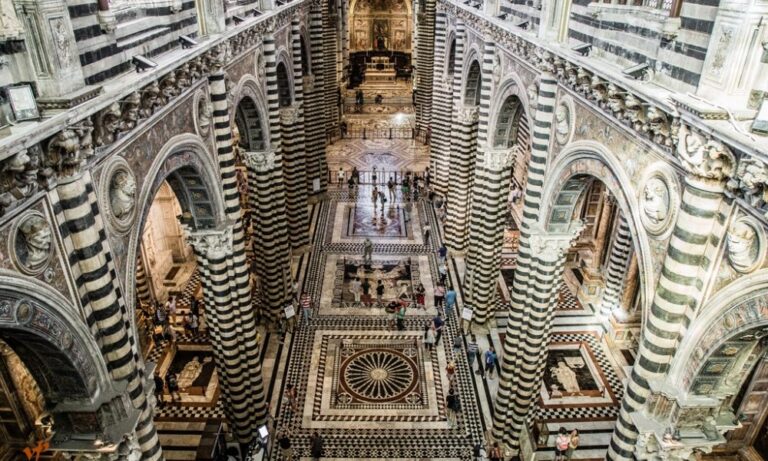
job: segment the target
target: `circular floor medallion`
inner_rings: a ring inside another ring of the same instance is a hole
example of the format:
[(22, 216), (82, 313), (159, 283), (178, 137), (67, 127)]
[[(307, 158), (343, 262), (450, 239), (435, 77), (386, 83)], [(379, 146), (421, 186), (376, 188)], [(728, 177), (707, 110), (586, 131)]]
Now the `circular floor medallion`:
[(399, 351), (390, 349), (367, 349), (351, 355), (342, 362), (340, 373), (341, 386), (356, 400), (373, 403), (394, 402), (403, 400), (417, 387), (419, 378), (417, 365), (413, 360)]

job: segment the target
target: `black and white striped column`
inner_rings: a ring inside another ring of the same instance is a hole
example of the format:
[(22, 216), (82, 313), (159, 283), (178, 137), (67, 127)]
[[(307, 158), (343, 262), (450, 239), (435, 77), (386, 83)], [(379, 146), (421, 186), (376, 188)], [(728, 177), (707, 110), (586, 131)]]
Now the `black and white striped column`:
[(712, 251), (718, 246), (711, 243), (724, 239), (726, 218), (723, 212), (725, 184), (733, 168), (734, 157), (726, 147), (709, 142), (701, 135), (692, 132), (683, 123), (679, 133), (678, 155), (688, 170), (680, 209), (670, 241), (650, 310), (644, 328), (637, 359), (630, 375), (607, 457), (612, 460), (631, 460), (639, 432), (632, 420), (632, 413), (641, 411), (650, 393), (649, 382), (661, 379), (666, 375), (680, 339), (701, 302), (704, 283), (703, 277), (710, 269), (716, 258)]
[(324, 59), (324, 83), (325, 122), (326, 134), (335, 128), (338, 123), (340, 117), (338, 104), (339, 93), (339, 86), (337, 78), (337, 69), (340, 56), (338, 45), (338, 18), (337, 11), (330, 11), (328, 4), (324, 3), (322, 11)]
[(270, 149), (263, 152), (248, 152), (244, 154), (249, 173), (250, 206), (254, 224), (254, 252), (261, 282), (263, 297), (267, 309), (264, 313), (268, 319), (273, 321), (278, 318), (286, 302), (290, 301), (292, 294), (292, 283), (288, 222), (286, 218), (286, 197), (283, 177), (282, 138), (278, 99), (277, 78), (276, 46), (273, 34), (266, 34), (263, 40), (266, 69), (267, 103), (270, 132)]
[(303, 80), (301, 56), (300, 23), (298, 18), (293, 18), (291, 24), (291, 31), (294, 90), (293, 105), (280, 108), (284, 175), (286, 195), (286, 209), (290, 234), (290, 241), (292, 249), (296, 252), (306, 249), (309, 244), (309, 220), (307, 204), (307, 193), (306, 184), (307, 180), (304, 126), (304, 113)]
[[(258, 423), (252, 404), (249, 371), (247, 367), (247, 358), (242, 352), (240, 338), (241, 331), (237, 326), (239, 319), (236, 300), (233, 296), (231, 279), (234, 274), (231, 265), (227, 262), (233, 251), (233, 227), (225, 225), (218, 229), (193, 231), (186, 228), (187, 241), (196, 253), (203, 291), (206, 318), (212, 342), (212, 347), (222, 393), (226, 415), (239, 442), (244, 444), (252, 441), (254, 424)], [(263, 398), (263, 388), (261, 392)]]
[(304, 75), (304, 98), (305, 102), (304, 117), (307, 158), (306, 157), (307, 175), (307, 189), (309, 194), (318, 195), (324, 194), (327, 190), (328, 174), (327, 176), (325, 117), (324, 97), (325, 67), (323, 36), (322, 4), (312, 4), (309, 15), (309, 51), (312, 71), (310, 75)]
[(611, 248), (608, 263), (606, 281), (600, 308), (600, 312), (606, 319), (610, 316), (614, 309), (618, 307), (632, 251), (632, 238), (628, 222), (622, 213), (619, 213), (616, 228), (616, 233)]
[(520, 248), (517, 259), (512, 288), (510, 294), (511, 305), (501, 359), (501, 371), (493, 418), (493, 436), (498, 440), (504, 439), (507, 426), (507, 414), (511, 408), (511, 401), (517, 377), (518, 365), (523, 353), (522, 347), (526, 337), (526, 309), (529, 285), (534, 282), (534, 272), (528, 240), (531, 233), (531, 228), (538, 220), (541, 207), (541, 198), (546, 170), (557, 86), (557, 82), (551, 72), (543, 72), (540, 77), (537, 99), (537, 109), (534, 117), (531, 154), (528, 170), (528, 180), (523, 200), (523, 218), (520, 228)]
[(252, 413), (251, 423), (261, 424), (266, 418), (266, 407), (256, 326), (256, 318), (252, 303), (249, 266), (246, 255), (246, 238), (237, 182), (231, 120), (224, 73), (220, 67), (214, 69), (209, 76), (209, 90), (213, 107), (213, 119), (217, 153), (225, 204), (225, 211), (227, 218), (232, 224), (232, 252), (227, 262), (230, 273), (231, 306), (238, 320), (234, 325), (228, 315), (229, 323), (223, 319), (213, 319), (219, 327), (227, 331), (233, 328), (239, 339), (237, 346), (244, 360), (243, 375), (251, 392), (247, 397), (249, 408)]
[(450, 173), (450, 157), (452, 133), (451, 129), (453, 109), (453, 74), (446, 75), (446, 57), (448, 44), (446, 43), (447, 17), (446, 13), (441, 11), (436, 14), (434, 67), (432, 103), (433, 110), (432, 117), (432, 132), (430, 146), (430, 164), (432, 175), (432, 182), (435, 192), (445, 197), (447, 193)]
[(478, 118), (478, 152), (471, 201), (467, 269), (472, 275), (471, 289), (465, 290), (466, 299), (465, 304), (473, 310), (472, 322), (483, 326), (494, 314), (497, 290), (496, 285), (500, 273), (501, 253), (511, 175), (511, 169), (514, 159), (514, 150), (509, 148), (497, 149), (492, 147), (493, 141), (489, 133), (490, 101), (492, 100), (493, 84), (492, 77), (496, 46), (491, 42), (485, 42), (483, 53), (481, 95)]
[(416, 127), (420, 130), (425, 130), (431, 126), (432, 102), (434, 55), (436, 0), (423, 0), (424, 9), (420, 18), (417, 33), (418, 62), (416, 62), (417, 83), (416, 108)]
[(148, 306), (153, 306), (154, 304), (153, 296), (150, 287), (148, 276), (145, 270), (143, 258), (140, 254), (136, 261), (136, 286), (137, 296), (140, 302)]
[(476, 160), (479, 107), (475, 106), (463, 106), (454, 115), (453, 128), (452, 132), (454, 136), (452, 144), (450, 166), (451, 187), (448, 188), (447, 199), (447, 211), (445, 225), (445, 242), (453, 253), (461, 254), (466, 251), (468, 242), (469, 204)]
[(63, 236), (87, 322), (97, 339), (111, 376), (116, 381), (125, 381), (132, 404), (139, 412), (140, 416), (135, 430), (142, 453), (142, 460), (162, 460), (162, 451), (152, 419), (152, 409), (146, 396), (151, 391), (145, 387), (143, 364), (139, 356), (135, 339), (131, 335), (130, 319), (121, 298), (112, 259), (107, 247), (106, 235), (101, 228), (96, 195), (91, 181), (80, 173), (69, 176), (60, 176), (58, 186), (50, 193), (60, 232)]

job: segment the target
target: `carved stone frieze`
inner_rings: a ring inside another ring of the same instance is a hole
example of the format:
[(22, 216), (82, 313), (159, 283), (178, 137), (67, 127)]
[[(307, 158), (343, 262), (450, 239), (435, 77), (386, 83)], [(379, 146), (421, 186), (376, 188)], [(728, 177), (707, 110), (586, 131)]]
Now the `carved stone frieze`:
[(3, 212), (14, 207), (28, 197), (30, 197), (39, 190), (38, 174), (40, 170), (41, 162), (40, 156), (36, 149), (32, 152), (25, 150), (18, 153), (3, 162), (0, 166), (0, 212)]
[(718, 141), (705, 136), (693, 130), (683, 123), (679, 129), (677, 151), (678, 157), (688, 172), (701, 178), (719, 180), (727, 180), (732, 174), (735, 162), (735, 158), (730, 149)]
[[(79, 138), (75, 132), (71, 130), (64, 130), (50, 140), (48, 144), (47, 155), (45, 161), (45, 165), (50, 168), (56, 173), (58, 177), (69, 177), (78, 173), (82, 162), (80, 155), (79, 144)], [(116, 126), (118, 119), (111, 122)]]
[(729, 181), (727, 185), (728, 189), (736, 196), (743, 199), (750, 205), (760, 210), (764, 217), (768, 218), (768, 165), (762, 161), (752, 157), (745, 156), (740, 159), (734, 175)]
[(548, 232), (542, 229), (533, 232), (529, 238), (529, 243), (532, 254), (541, 261), (555, 264), (560, 258), (564, 257), (565, 253), (584, 228), (584, 224), (579, 221), (573, 221), (566, 232), (562, 233), (556, 233)]
[(232, 227), (226, 226), (221, 229), (193, 231), (188, 231), (186, 237), (187, 241), (194, 249), (196, 253), (209, 257), (218, 257), (232, 253), (233, 238)]
[(252, 152), (244, 152), (243, 157), (248, 167), (258, 172), (267, 172), (273, 170), (275, 163), (275, 150), (266, 150), (268, 151)]
[(479, 111), (477, 106), (465, 106), (458, 109), (456, 115), (459, 122), (465, 124), (469, 124), (477, 122), (479, 118)]
[(483, 164), (487, 170), (498, 172), (508, 171), (513, 165), (516, 156), (520, 150), (516, 147), (509, 149), (499, 149), (489, 148), (483, 149)]
[(295, 124), (298, 120), (301, 113), (301, 107), (295, 104), (290, 106), (280, 108), (279, 111), (280, 119), (282, 124), (288, 126)]

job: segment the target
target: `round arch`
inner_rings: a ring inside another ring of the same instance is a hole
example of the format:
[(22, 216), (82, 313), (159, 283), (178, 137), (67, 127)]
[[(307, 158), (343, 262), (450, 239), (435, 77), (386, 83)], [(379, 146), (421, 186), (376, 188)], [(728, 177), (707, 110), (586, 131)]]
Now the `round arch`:
[[(492, 99), (489, 122), (488, 126), (494, 130), (489, 133), (489, 140), (490, 144), (495, 146), (497, 144), (496, 137), (500, 121), (505, 116), (515, 115), (507, 112), (510, 107), (505, 107), (511, 98), (515, 98), (520, 102), (514, 109), (519, 112), (516, 115), (518, 122), (522, 116), (524, 118), (529, 130), (531, 120), (529, 108), (529, 104), (527, 92), (523, 83), (518, 75), (513, 74), (501, 82), (498, 86)], [(525, 149), (530, 153), (532, 139), (530, 135)], [(516, 121), (510, 120), (511, 123), (517, 123)]]
[[(235, 88), (233, 102), (233, 112), (231, 118), (232, 123), (237, 123), (237, 117), (241, 107), (241, 103), (253, 104), (253, 113), (251, 114), (249, 123), (254, 122), (258, 123), (258, 130), (261, 135), (261, 141), (265, 150), (269, 147), (269, 125), (268, 120), (264, 115), (268, 113), (266, 109), (266, 98), (258, 81), (253, 76), (247, 75), (242, 77)], [(238, 127), (241, 137), (248, 135), (239, 125)], [(241, 113), (240, 117), (247, 117), (247, 114)]]
[(592, 141), (577, 141), (568, 145), (550, 164), (543, 186), (541, 211), (539, 215), (539, 225), (549, 232), (562, 232), (569, 226), (586, 186), (585, 178), (592, 177), (600, 180), (614, 197), (629, 226), (638, 260), (642, 301), (642, 321), (644, 325), (654, 293), (655, 279), (649, 238), (640, 218), (641, 212), (635, 190), (616, 156), (602, 144)]
[(464, 80), (464, 85), (462, 89), (462, 97), (465, 106), (479, 106), (481, 94), (482, 78), (482, 70), (478, 59), (472, 59), (467, 61), (469, 64), (466, 69)]
[(448, 77), (453, 77), (455, 71), (456, 57), (456, 42), (455, 33), (452, 29), (447, 35), (445, 44), (447, 44), (446, 49), (445, 59), (444, 74)]
[(293, 61), (292, 57), (284, 48), (280, 48), (277, 53), (276, 60), (276, 66), (278, 93), (278, 99), (280, 107), (285, 107), (293, 104), (295, 92), (294, 84)]
[[(162, 183), (167, 180), (176, 195), (183, 212), (187, 217), (185, 223), (196, 229), (213, 228), (225, 221), (225, 209), (218, 164), (209, 152), (201, 138), (192, 134), (182, 134), (170, 138), (158, 153), (142, 185), (137, 203), (138, 216), (135, 224), (130, 233), (126, 261), (136, 261), (139, 246), (150, 207)], [(126, 272), (126, 296), (133, 328), (133, 334), (137, 337), (135, 321), (135, 306), (136, 266), (129, 263)]]
[(738, 279), (716, 294), (702, 306), (697, 317), (687, 331), (680, 344), (671, 365), (668, 381), (680, 383), (683, 391), (691, 391), (696, 377), (716, 350), (732, 338), (751, 330), (768, 328), (768, 269), (763, 269)]

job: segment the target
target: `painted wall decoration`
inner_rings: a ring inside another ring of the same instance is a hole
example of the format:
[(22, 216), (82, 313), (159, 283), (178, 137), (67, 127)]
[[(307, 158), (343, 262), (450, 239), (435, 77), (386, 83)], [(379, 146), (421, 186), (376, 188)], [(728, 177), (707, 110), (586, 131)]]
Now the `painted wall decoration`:
[(412, 14), (410, 6), (405, 0), (358, 0), (351, 5), (350, 22), (350, 29), (351, 47), (353, 51), (376, 50), (411, 52)]

